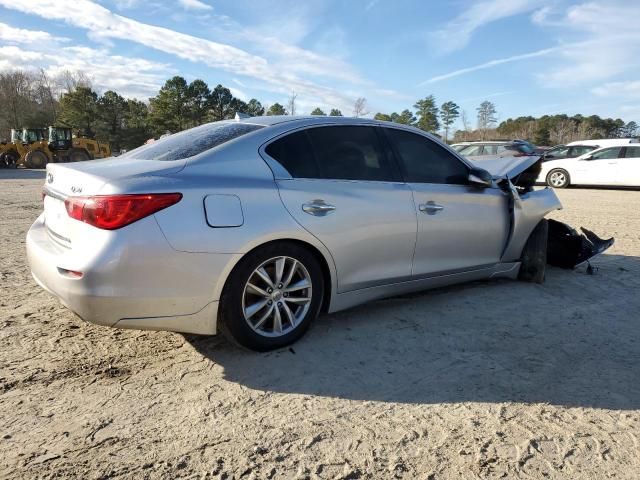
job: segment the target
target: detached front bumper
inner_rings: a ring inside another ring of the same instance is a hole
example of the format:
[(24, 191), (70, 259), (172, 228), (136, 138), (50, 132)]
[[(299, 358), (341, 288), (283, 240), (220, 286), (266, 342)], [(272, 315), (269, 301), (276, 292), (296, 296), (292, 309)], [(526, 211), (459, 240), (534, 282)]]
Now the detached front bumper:
[[(122, 241), (102, 246), (93, 258), (74, 258), (74, 253), (50, 239), (42, 214), (30, 228), (26, 240), (27, 259), (34, 279), (41, 287), (55, 296), (68, 308), (85, 321), (110, 327), (176, 331), (210, 335), (216, 333), (218, 300), (215, 296), (216, 285), (232, 258), (230, 254), (193, 254), (177, 252), (170, 247), (160, 232), (153, 218), (146, 219), (123, 235)], [(129, 237), (136, 236), (135, 230), (146, 230), (143, 245)], [(66, 273), (66, 269), (83, 272), (83, 276), (78, 278)], [(149, 235), (149, 228), (158, 230), (158, 235)]]

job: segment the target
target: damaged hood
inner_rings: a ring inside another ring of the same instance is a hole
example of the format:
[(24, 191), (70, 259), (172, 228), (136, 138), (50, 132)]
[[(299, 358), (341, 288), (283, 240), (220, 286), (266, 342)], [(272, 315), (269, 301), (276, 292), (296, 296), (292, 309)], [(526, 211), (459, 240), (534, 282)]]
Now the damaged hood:
[(510, 156), (502, 157), (492, 157), (488, 158), (476, 157), (471, 156), (466, 158), (478, 167), (488, 171), (496, 178), (503, 178), (507, 177), (512, 178), (520, 174), (539, 161), (540, 157), (536, 155), (530, 156), (514, 157)]

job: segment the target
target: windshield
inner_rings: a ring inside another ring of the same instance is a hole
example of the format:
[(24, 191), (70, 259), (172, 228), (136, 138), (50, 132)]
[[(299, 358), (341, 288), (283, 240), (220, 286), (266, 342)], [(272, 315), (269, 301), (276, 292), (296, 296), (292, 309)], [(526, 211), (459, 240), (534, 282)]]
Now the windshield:
[(218, 122), (207, 124), (168, 136), (128, 152), (121, 156), (145, 160), (151, 160), (168, 161), (184, 159), (196, 155), (263, 127), (259, 125), (241, 123)]

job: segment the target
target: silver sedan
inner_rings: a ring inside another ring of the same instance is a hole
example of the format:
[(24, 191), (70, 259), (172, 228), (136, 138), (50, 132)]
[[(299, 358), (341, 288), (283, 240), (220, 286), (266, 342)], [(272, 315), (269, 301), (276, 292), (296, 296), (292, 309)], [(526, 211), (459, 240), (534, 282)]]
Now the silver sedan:
[(278, 348), (297, 340), (320, 312), (334, 312), (380, 297), (475, 280), (502, 277), (541, 281), (544, 276), (545, 214), (562, 207), (552, 189), (532, 190), (536, 175), (527, 175), (537, 158), (498, 159), (479, 168), (432, 136), (411, 127), (363, 119), (332, 117), (262, 117), (211, 123), (167, 137), (116, 158), (69, 164), (48, 164), (43, 194), (44, 210), (27, 234), (27, 253), (34, 279), (86, 321), (110, 327), (167, 330), (205, 334), (224, 332), (241, 345), (258, 350)]

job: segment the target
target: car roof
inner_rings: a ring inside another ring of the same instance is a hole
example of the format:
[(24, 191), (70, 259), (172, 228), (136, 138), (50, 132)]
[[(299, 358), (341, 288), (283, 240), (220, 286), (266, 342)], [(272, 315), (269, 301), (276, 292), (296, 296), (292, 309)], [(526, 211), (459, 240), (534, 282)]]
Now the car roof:
[(285, 123), (295, 122), (307, 125), (332, 123), (341, 124), (351, 124), (355, 122), (362, 124), (370, 124), (375, 125), (380, 124), (380, 121), (358, 117), (332, 116), (317, 115), (301, 116), (292, 116), (286, 115), (284, 116), (262, 116), (242, 118), (231, 120), (233, 122), (253, 124), (265, 126), (270, 126)]

